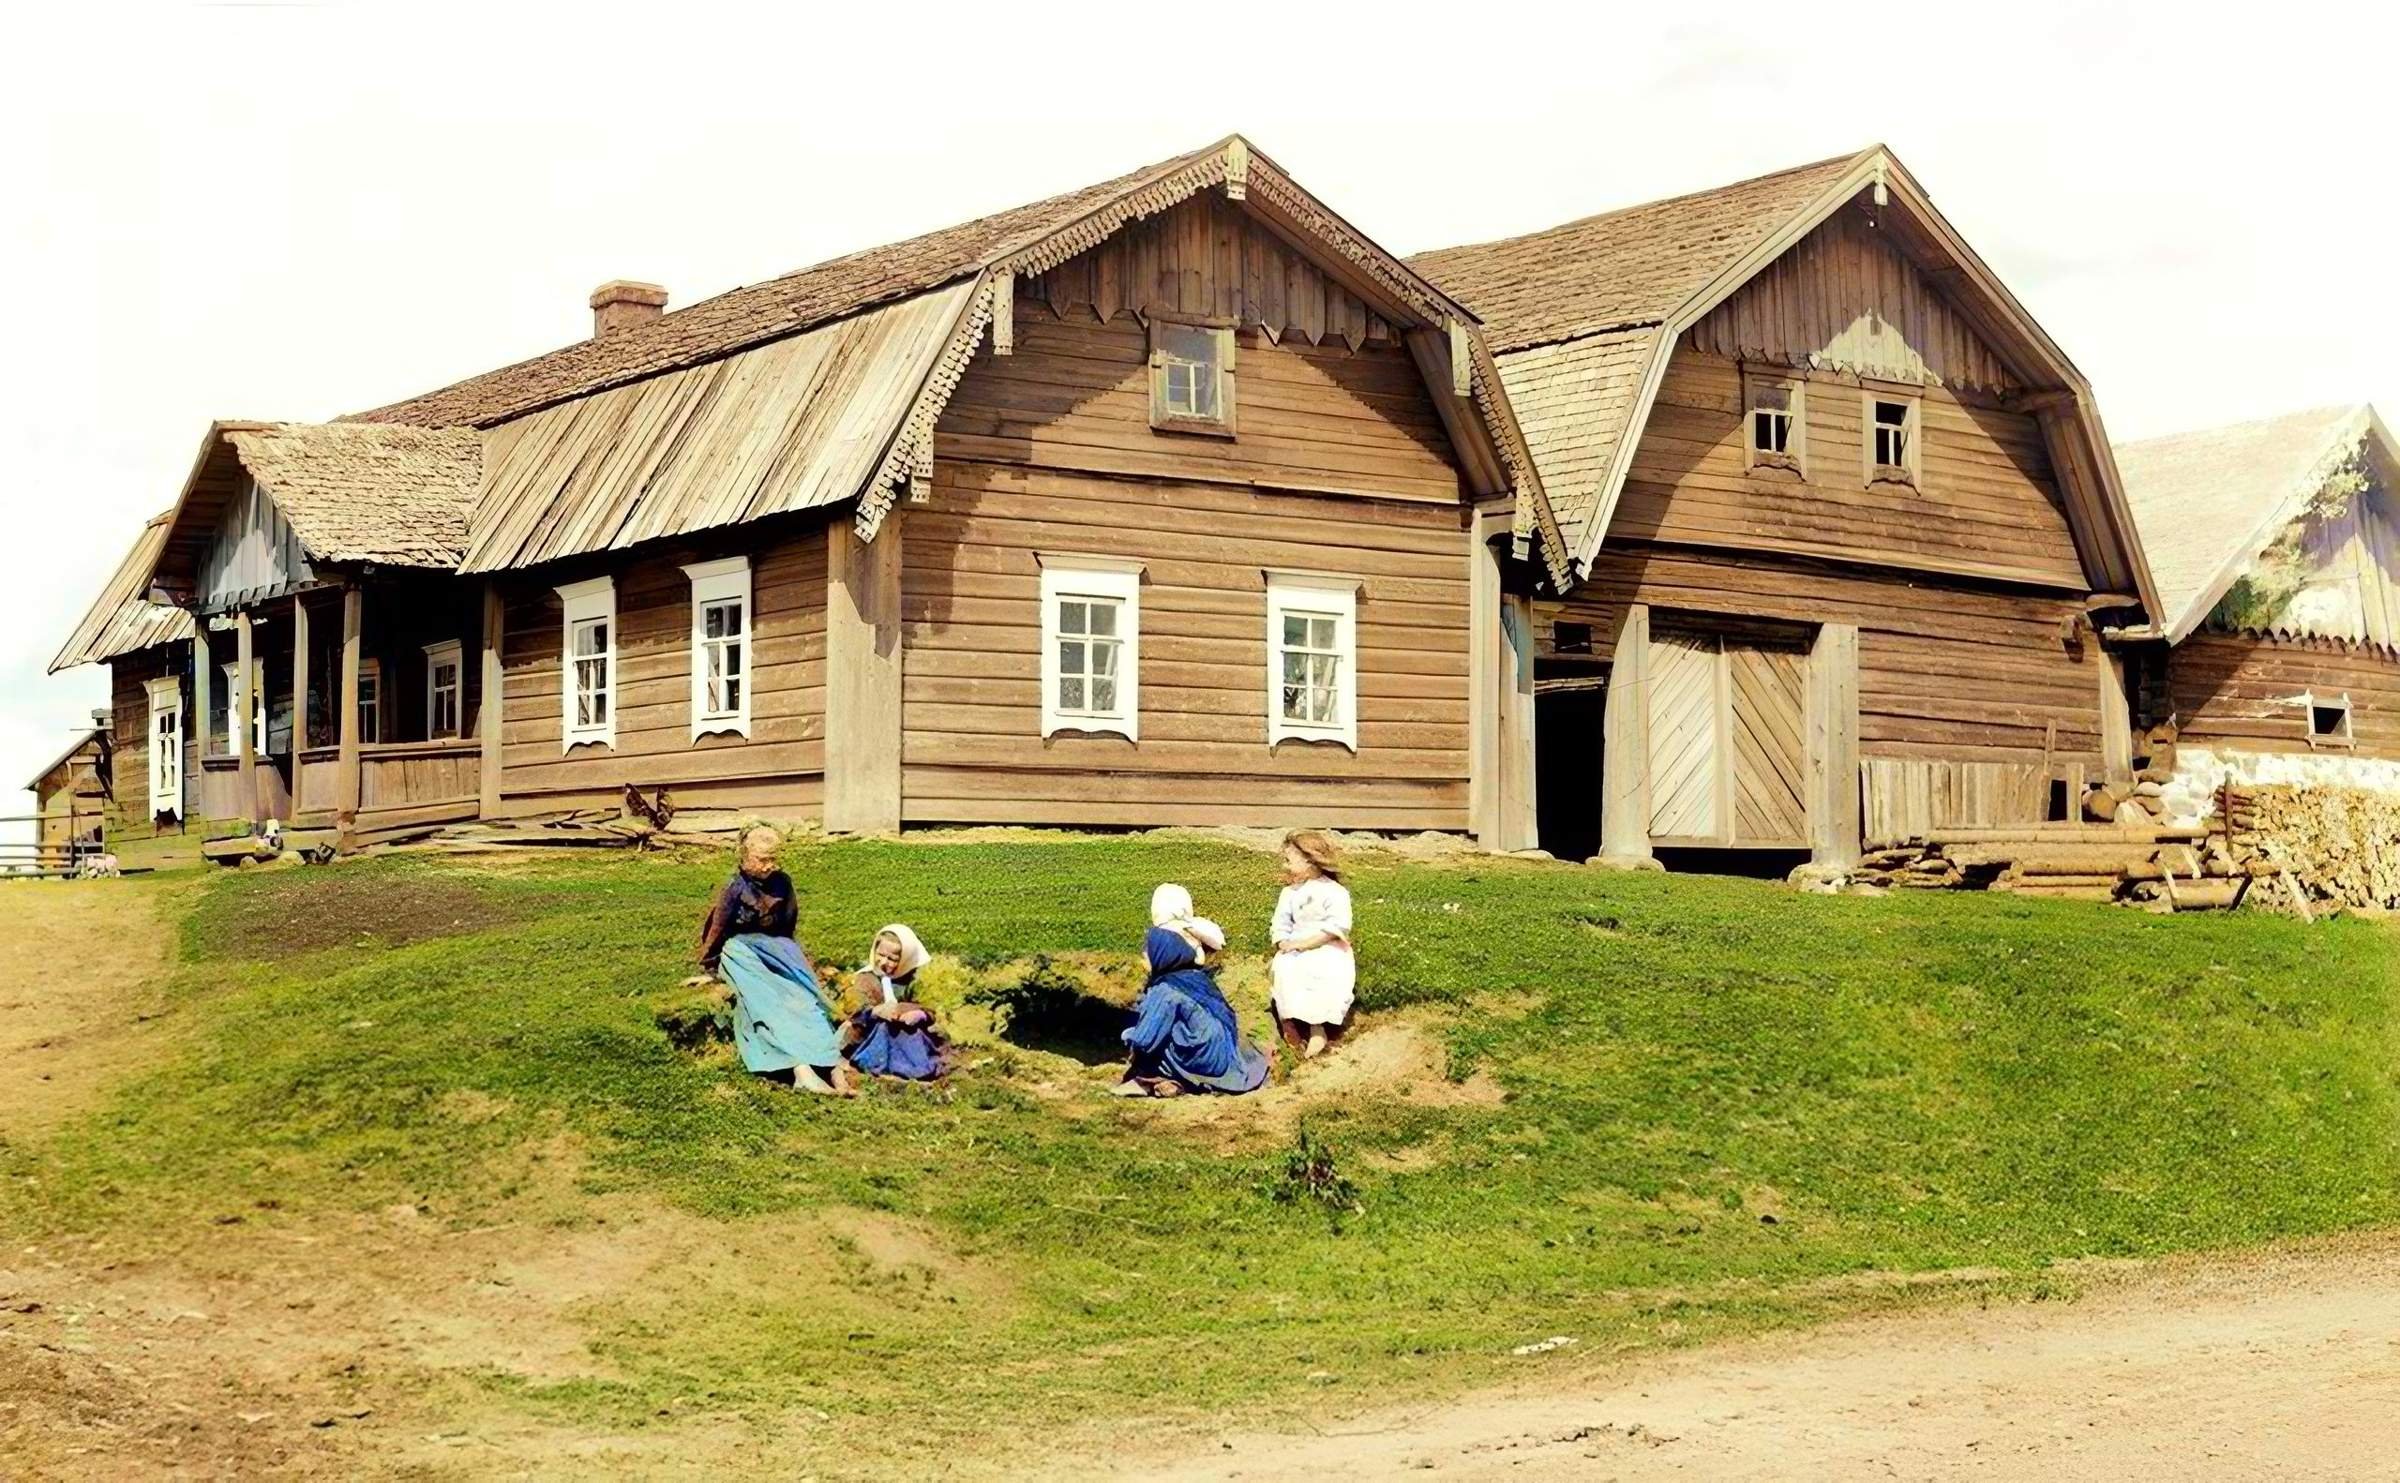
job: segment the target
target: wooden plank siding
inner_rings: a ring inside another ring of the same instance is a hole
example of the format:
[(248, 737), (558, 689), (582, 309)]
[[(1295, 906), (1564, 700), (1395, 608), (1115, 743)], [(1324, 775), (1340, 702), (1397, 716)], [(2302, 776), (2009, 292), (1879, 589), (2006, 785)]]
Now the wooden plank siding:
[(1740, 554), (1630, 547), (1603, 550), (1590, 579), (1570, 597), (1538, 604), (1539, 640), (1548, 654), (1556, 622), (1590, 624), (1593, 652), (1609, 652), (1627, 603), (1646, 603), (1657, 613), (1702, 621), (1707, 616), (1855, 625), (1859, 631), (1859, 737), (1861, 756), (2022, 761), (2052, 748), (2056, 762), (2100, 764), (2098, 667), (2102, 662), (2096, 642), (2068, 645), (2062, 627), (2081, 617), (2081, 603), (2062, 597)]
[(148, 811), (149, 787), (150, 714), (147, 681), (173, 673), (184, 704), (183, 792), (187, 822), (200, 819), (199, 726), (194, 722), (189, 648), (184, 642), (127, 653), (110, 661), (112, 734), (111, 796), (108, 826), (111, 838), (145, 839), (158, 832)]
[(1867, 488), (1861, 472), (1862, 391), (1831, 373), (1807, 373), (1802, 398), (1807, 479), (1782, 468), (1748, 468), (1742, 367), (1734, 360), (1678, 348), (1637, 448), (1607, 542), (1642, 540), (1863, 562), (1898, 569), (2089, 591), (2035, 418), (1961, 400), (1937, 385), (1923, 389), (1919, 431), (1923, 476), (1919, 488), (1883, 483)]
[[(813, 518), (741, 529), (704, 546), (680, 545), (609, 564), (616, 586), (616, 736), (614, 746), (585, 745), (563, 755), (560, 749), (562, 619), (554, 585), (597, 573), (593, 570), (558, 571), (539, 581), (518, 575), (506, 581), (501, 813), (510, 817), (621, 803), (625, 786), (668, 787), (685, 806), (739, 807), (790, 822), (817, 818), (822, 806), (826, 570), (824, 520)], [(691, 584), (681, 565), (731, 554), (747, 547), (752, 555), (750, 735), (713, 734), (694, 739), (691, 733)]]
[[(1028, 822), (1095, 825), (1214, 823), (1463, 830), (1469, 827), (1469, 539), (1455, 462), (1418, 370), (1398, 345), (1239, 332), (1235, 438), (1166, 434), (1150, 428), (1146, 332), (1128, 316), (1109, 323), (1069, 301), (1063, 317), (1032, 291), (1017, 298), (1014, 354), (977, 357), (938, 427), (931, 500), (908, 511), (903, 573), (905, 823)], [(1103, 555), (1141, 561), (1141, 739), (1067, 733), (1041, 737), (1039, 552)], [(1266, 569), (1354, 575), (1362, 582), (1357, 609), (1359, 748), (1294, 740), (1267, 747)]]
[(2205, 632), (2190, 635), (2170, 653), (2167, 663), (2167, 698), (2183, 743), (2257, 752), (2311, 752), (2307, 712), (2294, 698), (2312, 692), (2322, 696), (2348, 695), (2352, 703), (2352, 746), (2326, 749), (2331, 754), (2400, 760), (2400, 656), (2381, 648), (2330, 641)]

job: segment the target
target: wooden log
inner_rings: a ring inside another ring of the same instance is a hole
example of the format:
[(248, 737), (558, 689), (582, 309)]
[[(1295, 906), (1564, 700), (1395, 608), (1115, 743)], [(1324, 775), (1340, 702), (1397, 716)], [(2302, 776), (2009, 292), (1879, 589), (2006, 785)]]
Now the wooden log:
[(2084, 795), (2083, 806), (2086, 817), (2096, 821), (2105, 822), (2113, 820), (2123, 796), (2113, 785), (2103, 785), (2093, 788)]

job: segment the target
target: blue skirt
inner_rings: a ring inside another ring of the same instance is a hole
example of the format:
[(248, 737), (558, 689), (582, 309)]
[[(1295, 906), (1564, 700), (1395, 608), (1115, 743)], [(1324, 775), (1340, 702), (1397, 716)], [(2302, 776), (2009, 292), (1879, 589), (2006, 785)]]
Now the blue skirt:
[(847, 1053), (852, 1064), (865, 1073), (914, 1080), (932, 1080), (944, 1071), (942, 1038), (930, 1027), (909, 1027), (879, 1018), (863, 1009), (852, 1016), (851, 1025), (859, 1037)]
[(745, 1068), (754, 1073), (779, 1072), (798, 1066), (833, 1067), (839, 1060), (834, 1018), (826, 1007), (817, 984), (793, 939), (746, 933), (729, 939), (720, 955), (720, 971), (734, 992), (733, 1018), (736, 1043)]

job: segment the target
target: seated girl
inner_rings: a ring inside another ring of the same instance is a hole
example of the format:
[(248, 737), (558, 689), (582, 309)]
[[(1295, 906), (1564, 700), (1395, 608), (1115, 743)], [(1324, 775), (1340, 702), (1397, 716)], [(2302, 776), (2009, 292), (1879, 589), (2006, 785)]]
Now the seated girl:
[(934, 1012), (914, 1001), (914, 978), (929, 956), (916, 934), (906, 925), (892, 924), (880, 929), (871, 946), (870, 962), (853, 979), (848, 1021), (844, 1031), (845, 1052), (851, 1064), (862, 1072), (911, 1080), (932, 1080), (944, 1072), (944, 1042), (934, 1027)]
[(1152, 926), (1172, 931), (1190, 943), (1202, 964), (1208, 963), (1213, 955), (1222, 953), (1225, 943), (1225, 933), (1214, 921), (1196, 916), (1192, 894), (1180, 884), (1168, 883), (1156, 887), (1151, 902)]
[(1283, 1038), (1307, 1059), (1323, 1053), (1330, 1037), (1338, 1037), (1354, 1001), (1356, 967), (1352, 944), (1351, 895), (1341, 883), (1332, 841), (1320, 832), (1307, 829), (1286, 836), (1280, 864), (1285, 885), (1278, 898), (1270, 928), (1276, 952), (1271, 964), (1272, 1004)]
[(1267, 1078), (1266, 1056), (1240, 1039), (1235, 1014), (1208, 973), (1201, 969), (1195, 946), (1172, 930), (1153, 926), (1144, 940), (1149, 980), (1137, 1007), (1135, 1024), (1122, 1034), (1131, 1054), (1125, 1078), (1115, 1090), (1116, 1095), (1168, 1097), (1190, 1092), (1240, 1094), (1256, 1090)]
[(797, 911), (794, 885), (777, 863), (782, 838), (771, 828), (757, 825), (743, 831), (737, 843), (738, 870), (717, 897), (702, 927), (700, 967), (731, 987), (735, 1041), (744, 1066), (753, 1073), (786, 1081), (813, 1093), (847, 1096), (855, 1094), (836, 1042), (836, 1026), (807, 955), (796, 939)]

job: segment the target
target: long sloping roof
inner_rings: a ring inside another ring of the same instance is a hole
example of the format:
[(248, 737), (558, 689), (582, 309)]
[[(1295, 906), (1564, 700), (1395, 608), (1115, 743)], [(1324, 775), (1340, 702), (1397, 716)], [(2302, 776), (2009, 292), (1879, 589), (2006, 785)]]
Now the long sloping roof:
[(42, 782), (54, 771), (74, 758), (76, 754), (105, 736), (104, 732), (98, 728), (84, 728), (65, 750), (37, 772), (25, 786), (28, 791), (38, 791)]
[(1889, 149), (1880, 146), (1709, 190), (1618, 210), (1524, 236), (1421, 253), (1409, 260), (1480, 314), (1557, 520), (1579, 570), (1588, 570), (1602, 543), (1666, 369), (1681, 333), (1870, 186), (1895, 207), (1881, 218), (1911, 254), (1939, 264), (1946, 293), (2027, 384), (2063, 392), (2066, 410), (2056, 425), (2045, 419), (2080, 556), (2093, 583), (2137, 597), (2153, 613), (2158, 606), (2090, 389), (2073, 365), (1943, 217)]
[(88, 663), (106, 661), (161, 644), (185, 641), (194, 633), (192, 614), (184, 609), (145, 601), (150, 572), (166, 533), (171, 511), (152, 518), (126, 553), (110, 579), (47, 668), (50, 674)]
[(2115, 453), (2165, 607), (2157, 620), (2169, 641), (2179, 642), (2201, 623), (2233, 583), (2317, 493), (2334, 466), (2374, 430), (2390, 445), (2390, 437), (2369, 405), (2355, 404), (2306, 410), (2277, 417), (2126, 443)]
[(873, 247), (706, 299), (631, 329), (588, 340), (394, 404), (356, 415), (355, 420), (412, 423), (424, 426), (489, 425), (563, 400), (712, 359), (979, 274), (997, 258), (1065, 227), (1118, 197), (1202, 163), (1225, 147), (1222, 142), (1093, 185), (891, 244)]

